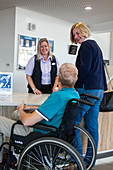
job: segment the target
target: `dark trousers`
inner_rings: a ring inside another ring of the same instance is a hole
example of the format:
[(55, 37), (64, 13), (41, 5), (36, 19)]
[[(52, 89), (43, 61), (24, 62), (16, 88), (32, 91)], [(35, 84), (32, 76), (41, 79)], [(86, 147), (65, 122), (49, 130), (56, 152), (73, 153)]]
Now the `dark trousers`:
[(41, 85), (41, 92), (44, 93), (52, 93), (52, 89), (51, 84), (49, 85)]

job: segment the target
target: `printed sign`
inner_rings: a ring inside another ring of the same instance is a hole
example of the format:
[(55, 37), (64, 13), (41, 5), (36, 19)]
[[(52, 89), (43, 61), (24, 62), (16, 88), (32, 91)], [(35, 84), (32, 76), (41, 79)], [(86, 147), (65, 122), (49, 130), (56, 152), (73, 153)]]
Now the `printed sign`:
[(0, 72), (0, 94), (12, 94), (12, 82), (13, 78), (12, 73), (8, 72)]
[(18, 45), (19, 43), (18, 50), (18, 69), (25, 69), (29, 59), (36, 54), (36, 38), (27, 36), (19, 35), (19, 41)]

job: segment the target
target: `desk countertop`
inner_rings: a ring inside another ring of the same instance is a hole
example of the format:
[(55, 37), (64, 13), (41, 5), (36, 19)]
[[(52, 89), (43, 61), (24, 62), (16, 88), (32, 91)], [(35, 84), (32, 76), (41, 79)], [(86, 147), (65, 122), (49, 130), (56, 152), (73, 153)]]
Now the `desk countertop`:
[(13, 93), (13, 94), (8, 96), (2, 100), (0, 100), (0, 106), (17, 106), (22, 103), (23, 100), (25, 103), (25, 104), (30, 105), (40, 105), (47, 99), (50, 94), (35, 95), (34, 94), (24, 93)]

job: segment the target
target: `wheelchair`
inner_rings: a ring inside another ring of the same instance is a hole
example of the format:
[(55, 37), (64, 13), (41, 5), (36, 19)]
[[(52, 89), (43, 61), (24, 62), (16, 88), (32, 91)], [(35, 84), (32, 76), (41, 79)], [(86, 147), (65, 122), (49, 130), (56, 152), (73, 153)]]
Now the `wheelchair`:
[[(90, 102), (85, 98), (85, 100), (72, 98), (74, 99), (69, 100), (66, 106), (66, 107), (60, 127), (58, 129), (54, 126), (50, 126), (38, 123), (30, 127), (48, 131), (48, 133), (47, 134), (43, 134), (35, 132), (32, 132), (26, 136), (20, 136), (16, 134), (14, 134), (14, 129), (17, 124), (22, 124), (19, 120), (15, 123), (13, 124), (9, 143), (3, 143), (0, 149), (5, 145), (8, 144), (9, 148), (8, 149), (8, 158), (6, 164), (1, 166), (2, 169), (7, 170), (13, 169), (22, 170), (55, 170), (72, 169), (72, 170), (76, 169), (80, 170), (91, 169), (91, 168), (94, 164), (96, 157), (96, 150), (95, 143), (93, 139), (89, 133), (83, 128), (78, 125), (75, 124), (75, 122), (78, 112), (79, 114), (79, 109), (84, 109), (80, 107), (80, 103), (86, 104), (87, 105), (94, 106), (94, 104)], [(79, 147), (79, 140), (78, 142), (77, 140), (77, 136), (75, 136), (75, 130), (79, 130), (80, 132), (82, 143), (82, 148)], [(17, 161), (15, 166), (13, 167), (10, 166), (10, 160), (12, 156), (13, 155), (15, 156)], [(88, 157), (87, 152), (87, 148), (89, 142), (92, 149), (92, 152)], [(71, 144), (74, 138), (77, 142), (75, 143), (77, 143), (75, 149)], [(87, 159), (89, 159), (89, 163), (85, 165), (84, 159), (87, 154)], [(79, 155), (79, 149), (83, 149), (83, 155)], [(93, 98), (95, 97), (90, 95), (90, 96), (85, 94), (85, 97), (89, 97)]]

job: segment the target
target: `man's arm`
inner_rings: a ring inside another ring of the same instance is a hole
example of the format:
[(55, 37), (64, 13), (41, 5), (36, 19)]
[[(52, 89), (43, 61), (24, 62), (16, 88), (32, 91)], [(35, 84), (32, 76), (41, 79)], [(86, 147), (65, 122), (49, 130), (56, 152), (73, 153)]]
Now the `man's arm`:
[(38, 122), (44, 119), (43, 118), (41, 115), (39, 115), (35, 110), (34, 112), (30, 114), (26, 113), (23, 109), (24, 109), (24, 102), (21, 102), (23, 103), (19, 106), (18, 106), (17, 110), (18, 108), (19, 113), (19, 117), (22, 122), (24, 126), (29, 126), (33, 125)]

